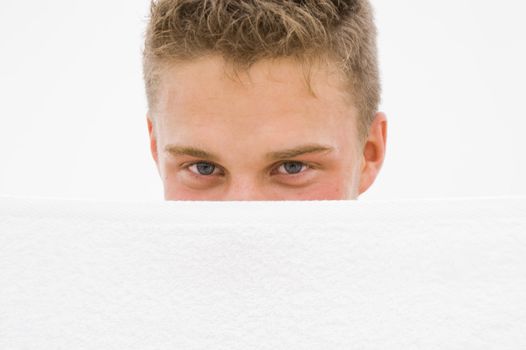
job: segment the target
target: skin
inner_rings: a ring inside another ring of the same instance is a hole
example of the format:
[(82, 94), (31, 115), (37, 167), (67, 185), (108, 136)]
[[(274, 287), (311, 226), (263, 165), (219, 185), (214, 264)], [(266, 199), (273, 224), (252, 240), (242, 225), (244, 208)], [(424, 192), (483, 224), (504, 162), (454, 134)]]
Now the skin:
[[(357, 142), (356, 121), (358, 112), (349, 100), (349, 94), (344, 91), (340, 73), (321, 67), (312, 67), (311, 84), (314, 95), (310, 93), (300, 65), (290, 59), (262, 60), (253, 65), (249, 71), (234, 79), (228, 73), (223, 59), (218, 56), (206, 56), (190, 62), (172, 64), (163, 75), (156, 108), (147, 117), (151, 153), (163, 183), (165, 200), (227, 200), (232, 201), (255, 200), (349, 200), (356, 199), (371, 186), (380, 171), (385, 157), (387, 122), (385, 113), (377, 112), (364, 146)], [(306, 144), (317, 144), (330, 147), (332, 151), (322, 151), (293, 156), (283, 154), (281, 158), (271, 159), (266, 154), (296, 147)], [(188, 154), (165, 150), (170, 145), (182, 145), (201, 149), (218, 157), (211, 158), (202, 154)]]

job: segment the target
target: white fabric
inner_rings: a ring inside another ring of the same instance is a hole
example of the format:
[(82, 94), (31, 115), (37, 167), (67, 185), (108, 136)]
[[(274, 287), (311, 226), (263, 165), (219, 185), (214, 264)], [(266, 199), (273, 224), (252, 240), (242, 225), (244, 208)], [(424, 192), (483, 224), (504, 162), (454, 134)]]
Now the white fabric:
[(444, 200), (258, 202), (122, 202), (9, 197), (0, 197), (0, 349), (378, 349), (526, 349), (526, 197), (448, 199)]

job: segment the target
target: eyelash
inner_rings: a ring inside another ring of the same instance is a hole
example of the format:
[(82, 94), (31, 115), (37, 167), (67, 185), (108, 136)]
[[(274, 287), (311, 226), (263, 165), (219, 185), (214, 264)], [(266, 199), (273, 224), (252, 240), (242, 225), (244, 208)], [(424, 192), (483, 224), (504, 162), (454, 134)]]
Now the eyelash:
[[(296, 177), (300, 176), (304, 173), (310, 169), (314, 169), (315, 167), (313, 165), (306, 163), (298, 161), (283, 161), (279, 163), (273, 168), (272, 173), (276, 169), (277, 169), (282, 165), (288, 163), (295, 163), (300, 164), (306, 168), (306, 170), (304, 170), (296, 174), (277, 174), (280, 175), (284, 175), (288, 177)], [(188, 168), (194, 165), (201, 163), (209, 164), (214, 166), (218, 169), (222, 168), (220, 166), (208, 161), (197, 161), (180, 167), (184, 169), (189, 171), (189, 169)], [(197, 174), (191, 171), (190, 172), (194, 177), (199, 178), (208, 178), (213, 176), (211, 175), (205, 175)]]

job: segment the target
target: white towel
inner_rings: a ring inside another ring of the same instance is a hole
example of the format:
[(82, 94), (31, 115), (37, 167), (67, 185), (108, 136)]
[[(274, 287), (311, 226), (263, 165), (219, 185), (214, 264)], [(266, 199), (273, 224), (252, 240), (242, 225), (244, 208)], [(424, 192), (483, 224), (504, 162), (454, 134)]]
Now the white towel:
[(9, 197), (0, 197), (0, 349), (322, 349), (526, 349), (526, 197), (380, 201), (187, 202), (121, 202)]

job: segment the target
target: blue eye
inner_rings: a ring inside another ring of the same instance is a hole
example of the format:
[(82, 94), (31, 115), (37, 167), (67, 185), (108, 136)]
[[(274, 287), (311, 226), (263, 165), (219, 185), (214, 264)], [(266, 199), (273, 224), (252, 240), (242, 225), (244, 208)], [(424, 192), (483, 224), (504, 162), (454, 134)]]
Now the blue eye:
[(199, 162), (190, 165), (189, 168), (195, 165), (199, 174), (204, 176), (208, 176), (212, 174), (214, 171), (216, 167), (213, 164), (204, 162)]
[(285, 169), (286, 173), (292, 175), (297, 174), (301, 172), (302, 168), (307, 167), (307, 165), (301, 162), (284, 162), (278, 168), (279, 170), (282, 166)]

